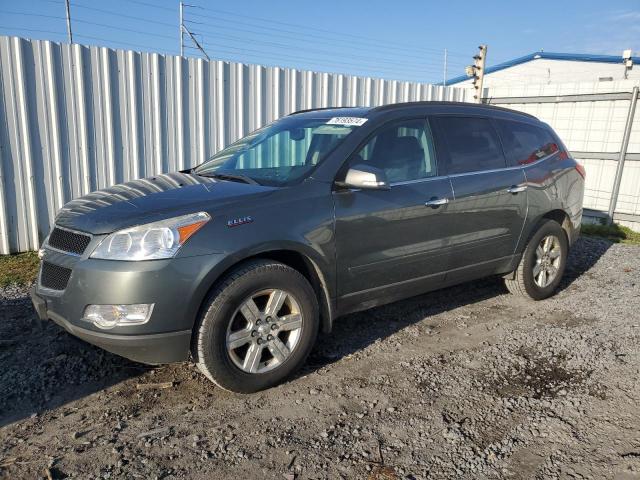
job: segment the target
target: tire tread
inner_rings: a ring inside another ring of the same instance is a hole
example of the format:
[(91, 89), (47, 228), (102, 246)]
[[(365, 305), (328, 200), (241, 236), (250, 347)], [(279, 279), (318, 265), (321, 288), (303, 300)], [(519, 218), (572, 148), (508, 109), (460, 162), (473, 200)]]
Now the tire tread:
[(203, 374), (218, 387), (229, 392), (236, 392), (219, 382), (208, 368), (204, 359), (205, 339), (204, 331), (207, 327), (207, 322), (215, 316), (215, 313), (222, 305), (228, 299), (224, 292), (235, 283), (241, 279), (246, 279), (268, 271), (279, 270), (291, 275), (297, 276), (299, 281), (308, 284), (307, 279), (299, 272), (293, 268), (277, 261), (266, 259), (255, 259), (242, 263), (235, 268), (222, 279), (209, 294), (203, 303), (209, 307), (200, 313), (198, 324), (194, 327), (195, 334), (192, 343), (192, 355), (194, 362), (199, 370)]
[[(513, 273), (513, 278), (504, 277), (504, 281), (505, 285), (509, 292), (515, 295), (533, 300), (540, 299), (535, 297), (528, 290), (525, 281), (529, 272), (526, 272), (526, 259), (532, 244), (531, 243), (538, 233), (549, 225), (552, 225), (565, 235), (564, 240), (568, 240), (564, 231), (559, 223), (551, 219), (545, 219), (530, 235), (528, 239), (521, 258), (516, 269)], [(565, 253), (565, 258), (568, 253), (568, 247)]]

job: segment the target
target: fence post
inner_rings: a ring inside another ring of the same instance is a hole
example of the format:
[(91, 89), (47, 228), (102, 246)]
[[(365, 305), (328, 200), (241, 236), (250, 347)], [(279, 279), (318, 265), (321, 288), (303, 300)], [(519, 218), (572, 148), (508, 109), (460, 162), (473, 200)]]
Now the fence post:
[(610, 224), (613, 222), (613, 217), (617, 202), (628, 146), (632, 128), (639, 91), (639, 86), (634, 87), (631, 95), (629, 108), (620, 152), (616, 172), (613, 189), (608, 212), (607, 223)]

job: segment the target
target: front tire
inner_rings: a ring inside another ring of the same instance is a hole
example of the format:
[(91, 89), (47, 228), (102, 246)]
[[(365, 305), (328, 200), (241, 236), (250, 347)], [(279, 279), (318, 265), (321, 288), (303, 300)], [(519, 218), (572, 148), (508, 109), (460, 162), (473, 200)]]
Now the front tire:
[(318, 305), (314, 290), (304, 276), (294, 269), (281, 263), (269, 260), (255, 260), (240, 265), (227, 275), (208, 297), (204, 304), (194, 337), (192, 353), (201, 372), (219, 386), (227, 390), (240, 393), (252, 393), (278, 384), (290, 375), (304, 363), (316, 340), (319, 322)]
[(517, 269), (513, 274), (513, 278), (505, 278), (505, 285), (511, 293), (535, 300), (540, 300), (550, 297), (556, 290), (561, 280), (565, 270), (568, 253), (568, 242), (566, 234), (560, 225), (555, 220), (545, 220), (529, 240)]

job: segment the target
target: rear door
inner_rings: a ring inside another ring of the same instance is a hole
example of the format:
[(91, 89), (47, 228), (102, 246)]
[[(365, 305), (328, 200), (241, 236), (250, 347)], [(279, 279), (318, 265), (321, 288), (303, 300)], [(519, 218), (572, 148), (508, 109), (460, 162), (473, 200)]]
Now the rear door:
[(454, 199), (449, 205), (450, 212), (455, 218), (450, 238), (453, 251), (447, 281), (463, 280), (469, 277), (492, 273), (508, 267), (516, 247), (526, 218), (527, 206), (526, 180), (522, 168), (507, 165), (499, 137), (491, 119), (483, 117), (442, 115), (433, 117), (431, 121), (434, 129), (439, 159), (452, 184)]
[(338, 308), (343, 312), (364, 305), (372, 306), (394, 298), (409, 296), (441, 284), (448, 264), (448, 241), (449, 207), (447, 203), (453, 197), (449, 178), (438, 173), (431, 130), (425, 118), (397, 121), (380, 127), (348, 160), (348, 165), (369, 164), (384, 170), (390, 183), (390, 190), (335, 190), (334, 195), (336, 230)]

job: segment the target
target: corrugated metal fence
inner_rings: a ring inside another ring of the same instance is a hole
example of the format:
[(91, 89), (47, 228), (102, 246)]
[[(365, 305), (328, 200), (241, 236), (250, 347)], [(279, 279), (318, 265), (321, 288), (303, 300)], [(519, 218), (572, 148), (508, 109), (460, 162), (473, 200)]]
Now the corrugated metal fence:
[(194, 166), (231, 142), (264, 124), (296, 110), (329, 106), (378, 105), (397, 102), (423, 100), (464, 100), (466, 91), (425, 84), (234, 63), (183, 58), (179, 57), (0, 36), (0, 254), (36, 249), (49, 230), (56, 212), (66, 202), (91, 191), (128, 180)]

